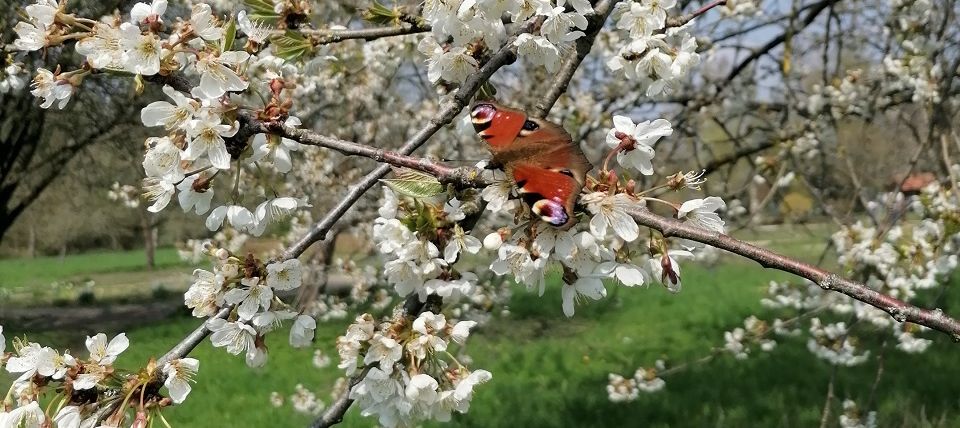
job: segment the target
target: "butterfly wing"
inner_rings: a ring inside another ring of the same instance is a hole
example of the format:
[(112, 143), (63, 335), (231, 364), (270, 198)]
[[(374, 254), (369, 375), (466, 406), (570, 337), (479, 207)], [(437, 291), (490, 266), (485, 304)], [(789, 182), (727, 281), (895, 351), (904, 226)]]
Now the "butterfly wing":
[(522, 111), (485, 102), (475, 105), (471, 115), (474, 126), (480, 136), (486, 141), (496, 163), (500, 164), (510, 174), (533, 211), (545, 221), (556, 226), (570, 226), (573, 221), (573, 208), (585, 181), (586, 174), (592, 167), (579, 147), (561, 126), (544, 120), (530, 118)]
[(546, 222), (554, 226), (561, 227), (572, 225), (574, 220), (573, 211), (577, 198), (583, 185), (572, 176), (560, 171), (546, 168), (529, 162), (519, 161), (508, 165), (507, 172), (513, 179), (523, 200), (530, 206), (532, 212)]

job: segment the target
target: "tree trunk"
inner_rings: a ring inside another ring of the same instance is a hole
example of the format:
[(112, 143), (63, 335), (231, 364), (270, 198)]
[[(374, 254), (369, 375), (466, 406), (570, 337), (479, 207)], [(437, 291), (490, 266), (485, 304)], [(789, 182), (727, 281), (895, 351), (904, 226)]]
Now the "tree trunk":
[(29, 227), (27, 254), (28, 258), (32, 259), (36, 257), (36, 227), (32, 223)]
[(141, 217), (141, 227), (143, 235), (146, 259), (147, 268), (152, 271), (155, 267), (155, 261), (156, 239), (155, 228), (151, 224), (149, 212), (142, 210), (140, 211)]

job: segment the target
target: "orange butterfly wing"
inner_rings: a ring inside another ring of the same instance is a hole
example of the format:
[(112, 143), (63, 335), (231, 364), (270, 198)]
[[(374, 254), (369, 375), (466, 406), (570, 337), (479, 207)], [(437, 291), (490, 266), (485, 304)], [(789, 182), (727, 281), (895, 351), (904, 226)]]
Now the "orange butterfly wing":
[(530, 206), (532, 211), (544, 221), (554, 226), (562, 227), (573, 224), (573, 210), (582, 186), (574, 177), (560, 172), (522, 161), (519, 161), (508, 166), (508, 172), (512, 177), (517, 186), (523, 200)]
[(592, 167), (580, 149), (561, 126), (543, 120), (528, 118), (524, 112), (490, 103), (479, 103), (473, 107), (471, 117), (478, 134), (486, 141), (496, 163), (503, 165), (505, 170), (514, 180), (523, 198), (530, 206), (533, 212), (547, 222), (557, 227), (568, 227), (574, 223), (573, 208), (584, 183), (586, 174)]

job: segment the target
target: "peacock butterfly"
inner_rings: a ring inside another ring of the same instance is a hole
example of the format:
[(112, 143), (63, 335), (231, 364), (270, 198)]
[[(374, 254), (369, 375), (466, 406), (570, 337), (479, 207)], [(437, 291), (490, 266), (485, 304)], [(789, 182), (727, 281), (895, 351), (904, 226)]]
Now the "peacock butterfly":
[(471, 112), (472, 122), (479, 136), (485, 140), (496, 164), (500, 165), (514, 182), (522, 198), (530, 207), (533, 213), (546, 222), (556, 227), (567, 228), (576, 223), (573, 210), (580, 192), (584, 186), (586, 174), (592, 167), (580, 148), (560, 125), (543, 120), (529, 117), (524, 111), (508, 108), (486, 101), (475, 104)]

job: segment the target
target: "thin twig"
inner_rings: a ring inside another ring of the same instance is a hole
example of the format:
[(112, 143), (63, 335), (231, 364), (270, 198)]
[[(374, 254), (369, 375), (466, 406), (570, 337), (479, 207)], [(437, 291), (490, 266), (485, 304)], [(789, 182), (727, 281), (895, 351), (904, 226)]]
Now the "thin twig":
[(370, 41), (383, 38), (407, 35), (427, 32), (431, 31), (430, 25), (414, 25), (407, 26), (355, 29), (308, 29), (298, 30), (299, 33), (317, 38), (320, 45), (336, 43), (347, 40), (361, 40)]
[(827, 393), (821, 415), (820, 428), (826, 428), (829, 424), (829, 420), (831, 412), (831, 407), (834, 396), (834, 389), (838, 366), (834, 365), (831, 370), (831, 374), (829, 379)]

